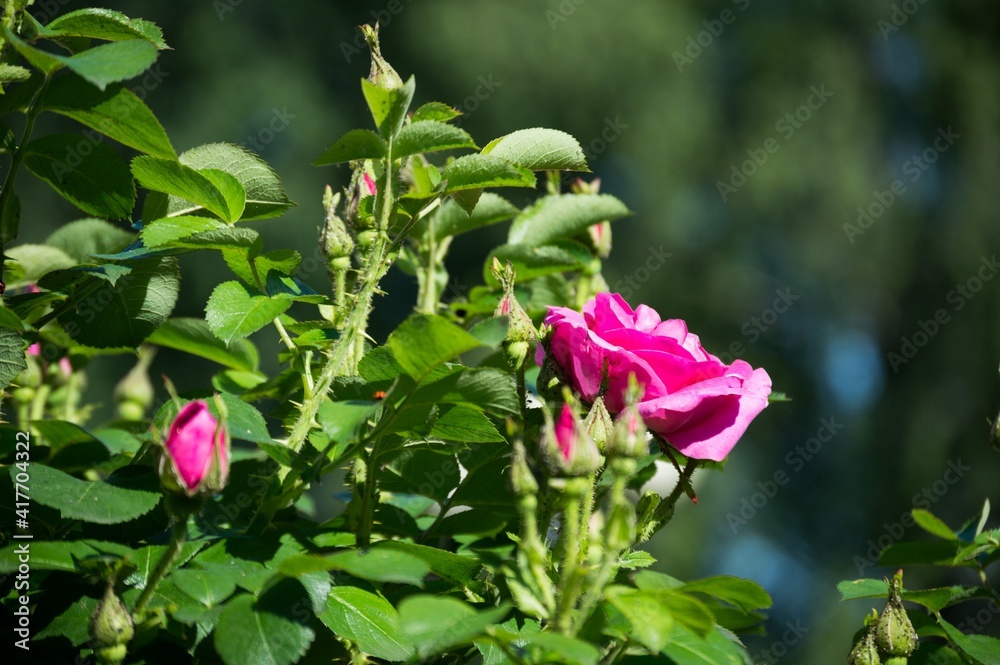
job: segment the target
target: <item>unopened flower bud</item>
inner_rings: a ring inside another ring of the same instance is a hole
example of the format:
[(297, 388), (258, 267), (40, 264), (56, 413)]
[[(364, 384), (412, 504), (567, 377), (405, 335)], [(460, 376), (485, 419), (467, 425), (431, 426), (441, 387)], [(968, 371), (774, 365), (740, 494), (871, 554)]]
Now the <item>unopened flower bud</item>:
[(171, 425), (165, 441), (160, 473), (164, 486), (168, 489), (181, 492), (187, 496), (211, 496), (221, 491), (227, 482), (229, 467), (229, 438), (225, 426), (212, 415), (205, 401), (195, 400), (183, 406)]
[(140, 349), (139, 359), (136, 364), (122, 379), (116, 386), (113, 393), (119, 415), (123, 420), (138, 421), (144, 418), (146, 409), (151, 405), (155, 396), (155, 391), (148, 374), (148, 368), (155, 353), (155, 348), (143, 345)]
[(917, 634), (903, 605), (900, 595), (902, 587), (902, 570), (899, 570), (889, 582), (889, 599), (877, 623), (875, 634), (875, 642), (881, 652), (889, 656), (903, 657), (911, 655), (917, 646)]
[(876, 647), (873, 635), (871, 631), (866, 631), (852, 649), (848, 657), (848, 661), (849, 665), (881, 665), (881, 660)]
[(124, 643), (95, 649), (94, 653), (95, 657), (95, 662), (99, 665), (120, 665), (124, 662), (127, 655), (127, 647)]
[(636, 406), (643, 396), (643, 388), (638, 382), (634, 374), (630, 374), (624, 397), (626, 405), (618, 417), (610, 440), (608, 444), (608, 451), (610, 455), (637, 459), (648, 454), (647, 430), (643, 419)]
[(29, 388), (33, 389), (40, 386), (43, 379), (42, 370), (36, 354), (31, 354), (30, 347), (25, 359), (26, 365), (26, 369), (22, 370), (13, 381), (14, 384), (23, 388)]
[(523, 444), (519, 441), (514, 444), (511, 459), (510, 479), (514, 493), (518, 496), (523, 496), (535, 494), (538, 490), (538, 484), (527, 462)]
[(323, 201), (325, 212), (325, 222), (321, 235), (321, 240), (323, 251), (326, 257), (331, 274), (337, 271), (348, 270), (351, 266), (350, 257), (355, 248), (355, 244), (343, 219), (339, 217), (336, 210), (340, 203), (341, 197), (339, 193), (333, 193), (332, 188), (327, 186), (324, 193)]
[(390, 90), (401, 88), (403, 83), (398, 74), (381, 55), (378, 34), (378, 23), (373, 27), (367, 24), (359, 26), (367, 42), (371, 55), (371, 67), (368, 81), (383, 89)]
[(598, 396), (593, 403), (584, 422), (585, 429), (588, 434), (595, 443), (600, 451), (605, 452), (607, 443), (613, 431), (614, 424), (604, 402), (603, 397)]
[(556, 423), (547, 423), (543, 437), (543, 443), (546, 459), (553, 473), (558, 476), (586, 476), (598, 470), (601, 465), (601, 456), (595, 444), (586, 433), (569, 404), (564, 404)]
[(90, 639), (95, 648), (108, 647), (118, 645), (124, 646), (132, 639), (134, 632), (133, 622), (130, 614), (122, 602), (115, 594), (112, 585), (109, 584), (102, 598), (98, 603), (91, 617), (89, 625), (89, 633)]
[(538, 333), (530, 317), (517, 300), (513, 292), (516, 276), (513, 266), (509, 261), (503, 264), (494, 256), (490, 270), (492, 274), (500, 283), (503, 291), (494, 313), (495, 316), (507, 316), (509, 321), (508, 328), (508, 333), (503, 345), (508, 359), (515, 368), (522, 367), (532, 347), (538, 341)]

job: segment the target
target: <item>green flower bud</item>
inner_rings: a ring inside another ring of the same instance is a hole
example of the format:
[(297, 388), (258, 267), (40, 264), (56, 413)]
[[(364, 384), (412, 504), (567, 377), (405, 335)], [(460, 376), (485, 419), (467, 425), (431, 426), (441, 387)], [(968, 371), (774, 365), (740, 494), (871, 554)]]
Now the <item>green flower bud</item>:
[(29, 353), (26, 356), (26, 363), (27, 367), (18, 374), (13, 381), (15, 385), (28, 388), (36, 388), (40, 386), (43, 379), (41, 367), (36, 356)]
[(508, 334), (504, 344), (504, 349), (508, 359), (515, 368), (523, 365), (531, 349), (538, 342), (538, 333), (531, 319), (517, 300), (513, 292), (516, 276), (513, 266), (509, 261), (503, 264), (494, 256), (490, 270), (494, 277), (500, 282), (503, 292), (494, 313), (495, 316), (507, 316), (509, 320)]
[(875, 642), (882, 653), (889, 656), (910, 656), (917, 646), (917, 635), (904, 607), (900, 595), (902, 584), (902, 570), (899, 570), (889, 582), (889, 600), (878, 621), (875, 634)]
[(350, 257), (354, 250), (355, 244), (343, 219), (338, 216), (336, 210), (340, 203), (341, 197), (339, 193), (334, 194), (329, 184), (324, 191), (323, 204), (326, 212), (324, 228), (321, 233), (322, 248), (328, 262), (328, 267), (331, 273), (341, 270), (345, 270), (351, 267)]
[(908, 661), (908, 658), (903, 656), (898, 656), (894, 657), (891, 657), (884, 661), (884, 665), (907, 665)]
[(873, 632), (868, 629), (854, 646), (851, 651), (848, 657), (848, 661), (849, 665), (881, 665), (881, 660), (876, 647)]
[(113, 586), (109, 584), (102, 599), (97, 605), (90, 619), (89, 630), (90, 639), (95, 649), (117, 645), (125, 645), (131, 640), (134, 634), (133, 622), (130, 614), (120, 599), (115, 595)]
[(144, 345), (140, 348), (139, 358), (136, 364), (122, 379), (114, 389), (113, 396), (117, 404), (117, 410), (120, 418), (131, 421), (141, 421), (145, 416), (145, 411), (153, 402), (155, 395), (155, 390), (149, 378), (148, 368), (155, 354), (155, 348)]
[(607, 443), (612, 434), (614, 428), (614, 424), (608, 412), (602, 397), (598, 396), (592, 405), (584, 422), (584, 427), (588, 434), (593, 440), (600, 451), (605, 452)]
[(647, 437), (647, 430), (643, 419), (636, 406), (641, 399), (644, 392), (643, 388), (638, 382), (634, 374), (630, 374), (624, 397), (626, 406), (619, 415), (615, 423), (613, 432), (608, 444), (608, 455), (638, 459), (648, 454), (649, 448)]
[(526, 455), (523, 444), (519, 441), (514, 444), (511, 460), (510, 478), (514, 494), (520, 497), (537, 493), (538, 489), (538, 484), (526, 460)]
[(373, 28), (365, 23), (360, 28), (368, 44), (372, 61), (368, 81), (383, 89), (390, 90), (401, 88), (404, 84), (398, 74), (381, 55), (378, 34), (378, 24)]
[(127, 647), (123, 644), (100, 648), (95, 650), (95, 660), (98, 665), (121, 665), (124, 661), (127, 654)]

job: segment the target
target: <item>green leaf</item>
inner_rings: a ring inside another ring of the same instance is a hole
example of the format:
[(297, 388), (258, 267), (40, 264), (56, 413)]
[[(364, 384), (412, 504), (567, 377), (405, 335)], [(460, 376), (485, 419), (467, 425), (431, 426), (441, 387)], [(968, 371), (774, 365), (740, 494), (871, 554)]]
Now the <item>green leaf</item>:
[(251, 292), (241, 282), (229, 281), (221, 284), (215, 288), (206, 305), (206, 321), (210, 330), (229, 346), (235, 341), (246, 337), (267, 325), (291, 306), (292, 301), (280, 298), (271, 298), (255, 291)]
[(967, 565), (956, 559), (963, 543), (957, 541), (920, 541), (916, 542), (904, 542), (892, 544), (880, 553), (878, 565), (889, 567), (900, 567), (906, 565), (935, 565), (952, 566)]
[(707, 639), (703, 639), (698, 635), (683, 626), (675, 624), (674, 631), (671, 637), (671, 642), (662, 650), (662, 654), (667, 656), (677, 665), (739, 665), (748, 662), (746, 652), (724, 634), (720, 628), (716, 627), (709, 635)]
[(392, 662), (408, 660), (415, 654), (415, 647), (399, 630), (399, 618), (395, 609), (382, 597), (355, 587), (347, 586), (336, 586), (328, 593), (326, 610), (319, 615), (320, 620), (338, 636), (352, 641), (366, 654)]
[(23, 339), (15, 330), (4, 327), (0, 329), (0, 390), (4, 390), (19, 373), (27, 368), (23, 346)]
[(465, 404), (496, 415), (512, 415), (518, 412), (518, 402), (513, 380), (510, 375), (502, 371), (490, 368), (467, 369), (467, 367), (450, 371), (448, 375), (419, 387), (407, 402), (411, 404)]
[[(937, 612), (953, 603), (977, 597), (981, 594), (985, 596), (988, 592), (980, 588), (957, 586), (915, 590), (902, 590), (901, 597), (905, 600), (924, 606), (931, 612)], [(867, 578), (857, 580), (840, 582), (837, 586), (842, 601), (871, 598), (888, 599), (888, 585), (886, 581)]]
[(168, 320), (149, 336), (147, 341), (152, 344), (178, 350), (207, 359), (229, 368), (248, 372), (255, 371), (258, 366), (258, 353), (253, 344), (246, 340), (237, 340), (228, 346), (213, 334), (204, 320), (191, 318), (174, 318)]
[(399, 541), (383, 541), (370, 548), (374, 550), (386, 550), (405, 553), (423, 561), (435, 575), (451, 583), (461, 589), (470, 589), (478, 586), (477, 578), (483, 566), (474, 558), (456, 554), (433, 547)]
[(479, 410), (469, 406), (456, 405), (441, 411), (431, 431), (430, 436), (448, 440), (468, 443), (491, 442), (501, 442), (505, 441), (491, 421)]
[(46, 245), (59, 249), (79, 263), (91, 262), (93, 257), (97, 255), (115, 253), (131, 243), (136, 236), (133, 232), (120, 228), (104, 220), (91, 218), (79, 220), (62, 225), (45, 240)]
[[(131, 554), (132, 550), (126, 546), (118, 543), (93, 540), (52, 541), (31, 541), (31, 570), (47, 570), (69, 572), (83, 572), (84, 565), (88, 560), (108, 557), (119, 558)], [(0, 574), (10, 574), (16, 572), (19, 566), (18, 546), (16, 542), (0, 550)]]
[(109, 84), (133, 78), (147, 69), (156, 59), (158, 54), (157, 47), (147, 39), (130, 39), (96, 46), (71, 56), (61, 56), (37, 49), (23, 41), (4, 25), (4, 36), (29, 63), (46, 73), (50, 74), (64, 67), (68, 68), (102, 90)]
[(487, 627), (501, 620), (508, 613), (508, 608), (504, 606), (487, 609), (478, 613), (466, 603), (455, 598), (424, 595), (408, 596), (401, 602), (399, 608), (399, 624), (401, 632), (415, 644), (419, 656), (424, 659), (454, 647), (470, 643), (476, 638), (484, 634)]
[(225, 171), (217, 169), (203, 168), (198, 171), (211, 181), (216, 188), (223, 196), (227, 204), (229, 213), (228, 218), (234, 221), (241, 219), (246, 203), (246, 193), (241, 183), (232, 175)]
[(410, 446), (398, 452), (389, 463), (384, 466), (384, 472), (380, 480), (380, 485), (384, 491), (392, 493), (424, 495), (442, 504), (449, 494), (460, 482), (459, 467), (454, 455), (441, 453), (428, 449)]
[(12, 265), (8, 265), (6, 277), (8, 284), (17, 283), (34, 283), (50, 272), (70, 268), (78, 264), (74, 259), (61, 250), (47, 245), (23, 244), (8, 249), (6, 253)]
[(415, 80), (413, 76), (400, 88), (389, 90), (380, 87), (366, 80), (362, 79), (362, 91), (380, 134), (387, 139), (394, 137), (399, 132), (415, 91)]
[(674, 623), (672, 616), (654, 597), (649, 597), (652, 592), (632, 591), (608, 596), (608, 601), (631, 623), (631, 634), (633, 638), (652, 652), (657, 653), (669, 643)]
[(536, 183), (534, 175), (528, 170), (491, 155), (471, 154), (457, 158), (444, 169), (442, 176), (447, 182), (446, 193), (480, 189), (487, 187), (534, 187)]
[[(98, 603), (97, 599), (84, 596), (72, 604), (61, 614), (54, 619), (42, 630), (35, 635), (35, 640), (43, 640), (49, 637), (66, 637), (74, 647), (79, 647), (87, 643), (90, 639), (88, 627), (92, 615)], [(37, 543), (32, 543), (32, 556), (34, 556), (34, 549)]]
[(315, 637), (313, 630), (295, 618), (265, 610), (256, 605), (252, 596), (243, 593), (226, 604), (214, 633), (214, 646), (226, 665), (291, 665), (302, 657)]
[(236, 591), (235, 576), (222, 574), (216, 570), (211, 571), (200, 569), (183, 569), (172, 572), (170, 579), (180, 590), (209, 608), (216, 606), (229, 597)]
[[(0, 83), (7, 83), (22, 82), (28, 80), (32, 74), (30, 70), (16, 65), (6, 64), (0, 64)], [(2, 143), (6, 152), (7, 142), (5, 139)]]
[(428, 120), (411, 123), (400, 130), (393, 143), (393, 158), (404, 157), (415, 154), (462, 148), (476, 148), (475, 142), (467, 132), (455, 126), (440, 122)]
[(152, 249), (167, 248), (200, 249), (216, 249), (239, 248), (243, 255), (258, 240), (259, 234), (255, 230), (244, 227), (234, 227), (213, 218), (194, 216), (179, 216), (155, 220), (143, 226), (142, 239), (145, 246)]
[[(716, 624), (714, 616), (706, 605), (692, 596), (675, 589), (646, 589), (634, 590), (623, 587), (612, 587), (609, 593), (609, 597), (613, 594), (625, 598), (625, 602), (647, 604), (647, 608), (658, 607), (658, 611), (672, 615), (675, 623), (681, 625), (703, 637), (707, 637)], [(645, 574), (640, 572), (636, 577)]]
[(54, 78), (41, 103), (42, 109), (64, 115), (121, 143), (153, 156), (168, 159), (176, 159), (176, 154), (161, 124), (145, 103), (131, 91), (120, 85), (114, 84), (101, 91), (74, 74)]
[[(252, 153), (236, 145), (224, 143), (213, 143), (196, 147), (183, 153), (178, 159), (182, 164), (195, 169), (214, 169), (224, 171), (235, 177), (241, 184), (245, 193), (245, 206), (240, 220), (245, 221), (277, 217), (295, 204), (288, 197), (277, 176), (268, 164)], [(174, 196), (168, 197), (162, 194), (150, 194), (143, 209), (143, 218), (151, 220), (185, 213), (190, 207), (186, 202)]]
[(163, 38), (162, 31), (154, 23), (141, 19), (131, 19), (117, 11), (95, 8), (86, 8), (61, 15), (45, 26), (44, 36), (68, 36), (85, 37), (113, 41), (119, 41), (139, 38), (148, 40), (160, 49), (169, 49)]
[(364, 159), (370, 159), (377, 160), (385, 157), (387, 149), (386, 142), (375, 132), (365, 129), (353, 129), (343, 135), (311, 163), (315, 166), (320, 166)]
[[(446, 200), (432, 218), (435, 239), (439, 239), (460, 234), (482, 227), (505, 221), (514, 217), (520, 211), (516, 207), (498, 195), (487, 192), (481, 195), (471, 215), (453, 200)], [(422, 227), (427, 228), (430, 223), (424, 223)]]
[(317, 420), (326, 436), (337, 443), (346, 443), (356, 440), (358, 431), (362, 425), (368, 421), (374, 409), (374, 403), (370, 402), (350, 401), (336, 401), (326, 400), (321, 404), (317, 414)]
[(389, 337), (386, 344), (391, 349), (396, 360), (406, 373), (418, 379), (440, 364), (481, 345), (478, 341), (463, 329), (440, 316), (435, 315), (417, 314), (404, 321)]
[(983, 635), (966, 635), (939, 616), (937, 620), (940, 625), (953, 643), (968, 655), (984, 665), (994, 665), (1000, 662), (1000, 640)]
[[(557, 662), (573, 663), (575, 665), (597, 665), (601, 653), (592, 645), (582, 640), (565, 636), (557, 633), (545, 631), (532, 634), (525, 642), (533, 647), (539, 648), (561, 660)], [(540, 662), (552, 662), (546, 660)]]
[(77, 288), (90, 294), (76, 309), (59, 317), (64, 328), (78, 343), (98, 348), (135, 348), (167, 320), (177, 301), (179, 290), (179, 272), (176, 260), (170, 257), (162, 257), (131, 262), (131, 272), (112, 285), (95, 276), (86, 276)]
[(681, 587), (681, 591), (701, 593), (719, 599), (747, 612), (758, 609), (764, 609), (772, 607), (772, 601), (768, 593), (757, 583), (753, 581), (730, 576), (714, 576), (690, 582)]
[(414, 123), (424, 121), (433, 121), (446, 122), (460, 116), (461, 112), (454, 108), (440, 102), (430, 102), (421, 106), (412, 114), (411, 121)]
[(296, 576), (319, 571), (337, 570), (346, 572), (361, 579), (377, 582), (409, 584), (422, 587), (424, 578), (430, 570), (426, 563), (420, 559), (404, 552), (382, 549), (344, 551), (325, 556), (305, 555), (284, 559), (279, 566), (279, 571), (288, 576)]
[(201, 209), (205, 209), (227, 222), (234, 222), (236, 218), (232, 216), (232, 208), (225, 195), (207, 175), (176, 161), (141, 155), (133, 160), (131, 170), (137, 181), (148, 189), (178, 197), (190, 202), (194, 206), (189, 206), (183, 213), (190, 213)]
[(508, 243), (516, 244), (544, 245), (560, 238), (568, 238), (585, 231), (589, 227), (602, 221), (619, 219), (631, 214), (627, 207), (615, 197), (605, 194), (564, 194), (546, 196), (522, 211), (512, 223), (508, 236)]
[(35, 175), (45, 181), (61, 196), (88, 214), (113, 219), (130, 218), (136, 195), (135, 188), (128, 166), (115, 150), (109, 146), (78, 134), (51, 134), (31, 141), (24, 149), (24, 165)]
[(484, 279), (488, 285), (497, 285), (498, 281), (489, 269), (492, 264), (492, 258), (496, 258), (503, 263), (510, 261), (516, 272), (518, 282), (524, 282), (548, 275), (584, 269), (588, 264), (596, 260), (590, 249), (578, 242), (567, 240), (561, 240), (549, 245), (537, 246), (529, 244), (506, 244), (495, 248), (485, 262), (483, 271)]
[(912, 514), (917, 524), (924, 530), (932, 535), (945, 540), (958, 540), (956, 534), (939, 518), (934, 515), (929, 511), (922, 509), (913, 509)]
[(539, 128), (531, 128), (519, 130), (490, 142), (482, 152), (505, 160), (532, 171), (545, 170), (564, 170), (589, 171), (583, 151), (577, 140), (567, 133), (553, 129)]
[[(78, 519), (86, 522), (102, 524), (114, 524), (129, 521), (147, 513), (159, 503), (161, 493), (120, 488), (103, 481), (82, 481), (54, 468), (32, 463), (29, 468), (31, 499), (39, 504), (58, 509), (64, 519)], [(19, 470), (11, 466), (11, 479), (15, 478)]]

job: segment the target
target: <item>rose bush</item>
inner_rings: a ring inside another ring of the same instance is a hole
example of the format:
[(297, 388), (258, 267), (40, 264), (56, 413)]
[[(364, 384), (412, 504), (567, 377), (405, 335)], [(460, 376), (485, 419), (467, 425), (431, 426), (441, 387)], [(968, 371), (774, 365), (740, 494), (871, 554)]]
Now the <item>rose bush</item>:
[[(688, 332), (685, 321), (673, 319), (664, 321), (651, 307), (639, 305), (634, 311), (619, 294), (599, 293), (584, 306), (582, 314), (566, 307), (552, 307), (544, 320), (552, 329), (547, 348), (572, 385), (585, 400), (592, 401), (599, 396), (605, 371), (607, 376), (606, 406), (613, 414), (622, 410), (629, 375), (634, 373), (646, 391), (637, 406), (648, 427), (689, 458), (720, 461), (726, 457), (755, 417), (767, 406), (772, 382), (765, 370), (753, 368), (741, 359), (728, 366), (703, 348), (697, 336)], [(539, 345), (535, 360), (542, 365), (546, 357), (546, 345)]]

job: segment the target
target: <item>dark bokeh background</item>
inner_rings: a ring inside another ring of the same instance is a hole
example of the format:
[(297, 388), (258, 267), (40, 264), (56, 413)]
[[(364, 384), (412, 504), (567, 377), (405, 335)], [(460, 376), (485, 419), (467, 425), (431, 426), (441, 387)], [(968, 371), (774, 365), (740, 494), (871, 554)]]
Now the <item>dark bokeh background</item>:
[[(794, 401), (769, 407), (734, 451), (724, 474), (707, 474), (698, 481), (700, 506), (684, 505), (674, 524), (651, 547), (664, 570), (681, 577), (726, 573), (753, 577), (775, 596), (769, 637), (748, 643), (758, 662), (842, 663), (868, 605), (837, 603), (836, 580), (889, 572), (867, 565), (873, 542), (923, 536), (897, 523), (912, 507), (929, 507), (954, 526), (977, 511), (988, 495), (996, 504), (1000, 454), (989, 449), (987, 421), (1000, 407), (996, 369), (1000, 352), (1000, 280), (995, 278), (1000, 180), (1000, 4), (954, 1), (737, 2), (404, 0), (361, 2), (218, 0), (107, 0), (103, 5), (158, 22), (175, 50), (163, 53), (152, 76), (136, 80), (179, 150), (218, 140), (248, 144), (273, 165), (300, 206), (280, 220), (258, 223), (270, 248), (291, 247), (311, 256), (321, 216), (319, 199), (324, 183), (343, 184), (345, 171), (307, 164), (343, 131), (369, 123), (357, 83), (368, 71), (367, 54), (355, 48), (355, 26), (382, 14), (384, 53), (403, 75), (417, 75), (417, 101), (442, 100), (467, 111), (463, 124), (480, 143), (518, 128), (547, 125), (573, 133), (588, 150), (604, 190), (622, 198), (637, 214), (617, 225), (607, 281), (669, 317), (685, 318), (710, 350), (761, 365)], [(24, 177), (24, 241), (37, 241), (75, 213)], [(482, 259), (503, 230), (457, 242), (450, 266), (458, 293), (480, 281)], [(180, 315), (198, 315), (225, 267), (220, 262), (185, 265)], [(397, 274), (377, 312), (373, 334), (379, 341), (412, 307), (414, 288)], [(205, 384), (209, 365), (178, 366), (179, 356), (162, 351), (154, 370), (169, 371), (181, 390)], [(91, 382), (106, 395), (128, 360), (104, 358)], [(40, 0), (35, 15), (92, 4)], [(937, 584), (948, 580), (914, 569), (909, 584)], [(261, 333), (262, 356), (274, 356), (277, 340)], [(319, 270), (311, 280), (318, 290), (328, 288)], [(997, 635), (1000, 622), (993, 614), (987, 631)], [(859, 227), (859, 206), (873, 215)], [(722, 197), (719, 180), (735, 187)], [(951, 130), (951, 144), (934, 139)], [(952, 579), (975, 583), (972, 573)]]

